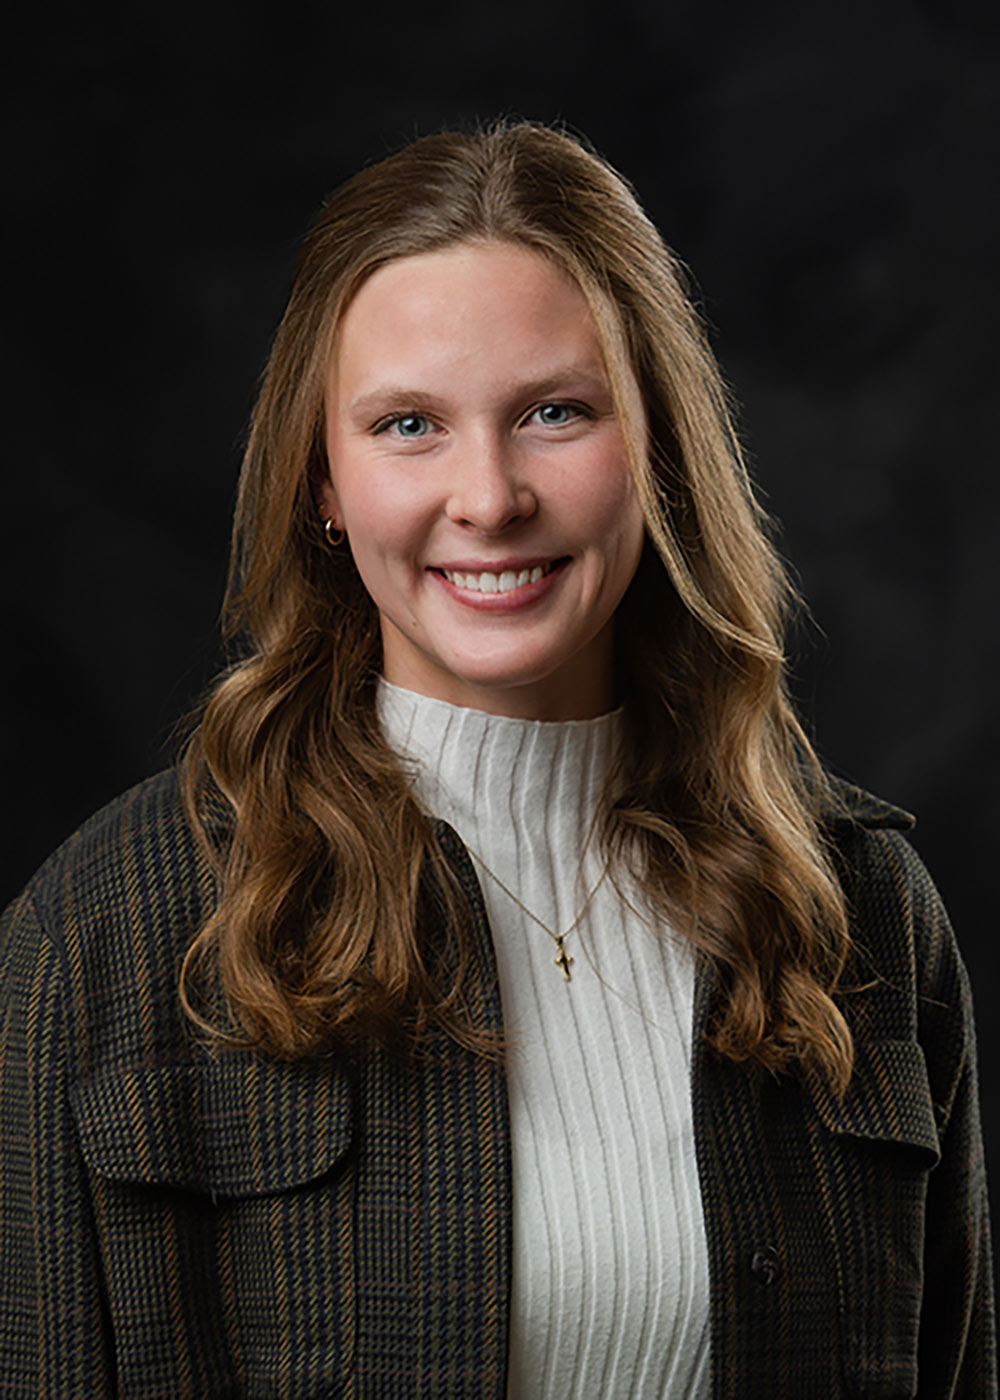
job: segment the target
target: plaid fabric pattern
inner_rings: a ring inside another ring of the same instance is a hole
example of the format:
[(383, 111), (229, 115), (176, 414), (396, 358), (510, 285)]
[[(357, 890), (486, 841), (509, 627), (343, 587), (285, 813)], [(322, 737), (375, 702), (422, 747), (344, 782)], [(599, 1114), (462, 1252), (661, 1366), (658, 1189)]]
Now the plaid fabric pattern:
[[(97, 815), (54, 855), (5, 917), (0, 938), (0, 1395), (7, 1397), (290, 1397), (503, 1397), (505, 1386), (511, 1221), (509, 1131), (503, 1071), (440, 1039), (414, 1068), (376, 1050), (353, 1069), (329, 1059), (291, 1065), (241, 1053), (211, 1056), (197, 1046), (175, 1000), (179, 959), (216, 896), (211, 876), (190, 840), (170, 773), (146, 782)], [(989, 1247), (968, 985), (946, 919), (927, 875), (897, 830), (901, 814), (854, 793), (831, 828), (854, 918), (858, 962), (842, 1003), (858, 1039), (858, 1073), (841, 1103), (808, 1077), (773, 1078), (714, 1059), (701, 1043), (715, 990), (704, 968), (698, 977), (692, 1094), (712, 1279), (713, 1395), (717, 1397), (986, 1396), (996, 1394)], [(472, 901), (477, 923), (476, 1017), (496, 1029), (502, 1018), (490, 939), (473, 867), (455, 834), (442, 825), (438, 835)]]
[[(840, 1003), (855, 1036), (857, 1069), (840, 1103), (823, 1083), (810, 1075), (777, 1079), (717, 1060), (695, 1042), (693, 1104), (712, 1277), (713, 1396), (801, 1400), (805, 1397), (995, 1397), (996, 1367), (989, 1221), (978, 1105), (972, 1009), (967, 980), (943, 906), (922, 864), (895, 826), (912, 823), (905, 815), (858, 792), (847, 811), (831, 822), (837, 861), (852, 917), (855, 951)], [(710, 1014), (711, 987), (703, 978), (695, 1020)]]

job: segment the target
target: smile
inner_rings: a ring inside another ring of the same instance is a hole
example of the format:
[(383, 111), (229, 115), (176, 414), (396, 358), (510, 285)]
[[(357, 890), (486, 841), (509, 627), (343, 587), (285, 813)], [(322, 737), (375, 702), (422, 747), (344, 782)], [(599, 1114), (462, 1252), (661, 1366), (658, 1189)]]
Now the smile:
[(505, 570), (499, 573), (487, 571), (476, 573), (461, 572), (444, 569), (440, 571), (447, 580), (455, 586), (470, 591), (485, 593), (505, 593), (540, 580), (552, 571), (557, 560), (542, 565), (538, 565), (517, 571)]

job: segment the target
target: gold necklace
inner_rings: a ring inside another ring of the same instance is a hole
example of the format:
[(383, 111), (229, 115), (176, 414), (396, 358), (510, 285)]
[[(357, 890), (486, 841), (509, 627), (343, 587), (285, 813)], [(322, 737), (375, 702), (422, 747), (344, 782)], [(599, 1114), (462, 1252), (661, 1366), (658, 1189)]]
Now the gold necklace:
[(606, 863), (597, 881), (570, 925), (561, 934), (557, 933), (528, 907), (522, 901), (486, 863), (478, 853), (470, 847), (467, 847), (485, 871), (501, 890), (531, 919), (543, 929), (556, 944), (558, 951), (557, 957), (553, 959), (553, 964), (561, 968), (564, 979), (568, 982), (572, 980), (570, 968), (575, 960), (564, 948), (564, 940), (578, 927), (608, 872), (608, 864)]

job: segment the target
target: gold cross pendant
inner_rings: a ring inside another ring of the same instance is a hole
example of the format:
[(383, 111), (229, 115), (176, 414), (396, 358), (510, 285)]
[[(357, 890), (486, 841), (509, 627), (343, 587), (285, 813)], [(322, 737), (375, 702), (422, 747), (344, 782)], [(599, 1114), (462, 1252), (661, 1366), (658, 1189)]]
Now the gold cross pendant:
[(574, 961), (573, 957), (567, 954), (564, 947), (563, 936), (556, 936), (556, 940), (559, 951), (559, 955), (553, 960), (555, 965), (559, 966), (562, 970), (564, 978), (567, 982), (571, 980), (570, 966)]

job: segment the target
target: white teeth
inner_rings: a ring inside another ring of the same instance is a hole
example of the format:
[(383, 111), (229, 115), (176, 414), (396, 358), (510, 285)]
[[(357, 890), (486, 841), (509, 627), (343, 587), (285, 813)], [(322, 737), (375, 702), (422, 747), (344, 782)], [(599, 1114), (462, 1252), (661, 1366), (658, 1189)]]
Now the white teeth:
[(499, 574), (492, 572), (484, 571), (477, 574), (443, 570), (445, 577), (456, 586), (464, 589), (486, 593), (506, 592), (538, 581), (551, 570), (551, 563), (518, 571), (506, 570)]

